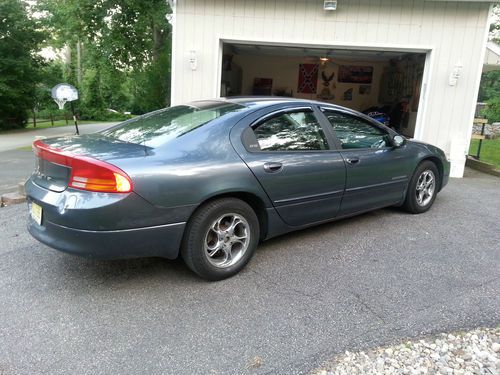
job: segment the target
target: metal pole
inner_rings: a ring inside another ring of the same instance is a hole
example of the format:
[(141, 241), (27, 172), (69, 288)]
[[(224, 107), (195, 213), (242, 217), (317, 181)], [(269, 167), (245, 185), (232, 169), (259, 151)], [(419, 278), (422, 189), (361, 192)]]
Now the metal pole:
[(73, 102), (71, 102), (71, 108), (73, 116), (73, 118), (76, 130), (76, 135), (79, 135), (79, 130), (77, 122), (75, 113), (74, 106)]
[[(477, 155), (477, 159), (480, 159), (480, 155), (482, 146), (483, 139), (480, 139), (479, 141)], [(485, 127), (486, 124), (483, 123), (482, 126), (481, 135), (484, 135)]]

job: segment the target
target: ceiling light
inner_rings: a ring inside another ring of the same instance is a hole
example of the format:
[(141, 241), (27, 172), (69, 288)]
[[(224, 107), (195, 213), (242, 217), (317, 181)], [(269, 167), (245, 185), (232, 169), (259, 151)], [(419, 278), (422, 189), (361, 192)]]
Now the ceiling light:
[(325, 66), (330, 60), (330, 58), (326, 57), (320, 57), (319, 60), (320, 60), (320, 64), (321, 66)]

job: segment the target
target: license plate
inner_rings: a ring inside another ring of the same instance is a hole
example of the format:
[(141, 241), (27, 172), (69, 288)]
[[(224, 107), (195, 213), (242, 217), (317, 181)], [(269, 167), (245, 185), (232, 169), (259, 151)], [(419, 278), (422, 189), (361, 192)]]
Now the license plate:
[(35, 222), (39, 225), (41, 225), (42, 221), (42, 207), (35, 203), (32, 203), (31, 206), (31, 216)]

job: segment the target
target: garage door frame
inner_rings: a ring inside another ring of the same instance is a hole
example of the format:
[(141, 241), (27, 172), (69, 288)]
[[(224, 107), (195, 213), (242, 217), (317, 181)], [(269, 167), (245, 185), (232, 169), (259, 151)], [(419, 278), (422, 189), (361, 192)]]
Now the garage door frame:
[(215, 75), (217, 78), (214, 93), (214, 97), (220, 97), (220, 89), (222, 73), (223, 50), (224, 44), (240, 44), (259, 45), (283, 47), (315, 48), (353, 50), (362, 51), (380, 51), (410, 53), (425, 53), (426, 55), (419, 103), (414, 134), (415, 139), (420, 140), (424, 139), (425, 124), (424, 120), (427, 112), (427, 93), (430, 92), (432, 85), (432, 71), (435, 46), (411, 45), (377, 44), (349, 43), (340, 43), (338, 42), (330, 44), (297, 41), (293, 42), (289, 41), (246, 39), (219, 37), (218, 42), (219, 49)]

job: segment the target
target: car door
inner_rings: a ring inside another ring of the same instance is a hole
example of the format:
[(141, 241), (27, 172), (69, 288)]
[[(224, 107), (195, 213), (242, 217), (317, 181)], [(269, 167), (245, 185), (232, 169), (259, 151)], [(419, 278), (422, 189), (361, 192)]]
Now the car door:
[(382, 125), (378, 126), (370, 121), (351, 113), (327, 108), (321, 108), (339, 142), (341, 153), (346, 163), (346, 186), (339, 214), (346, 215), (395, 204), (402, 200), (411, 174), (411, 159), (405, 146), (394, 148), (389, 131)]
[(281, 110), (265, 115), (254, 122), (243, 132), (242, 139), (245, 149), (242, 158), (254, 174), (266, 192), (280, 216), (288, 225), (299, 226), (332, 219), (337, 215), (345, 186), (345, 164), (339, 151), (331, 150), (325, 131), (311, 107)]

